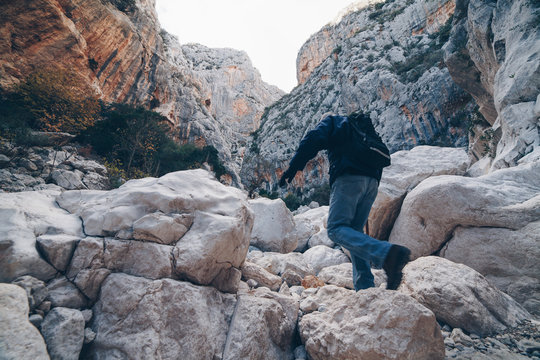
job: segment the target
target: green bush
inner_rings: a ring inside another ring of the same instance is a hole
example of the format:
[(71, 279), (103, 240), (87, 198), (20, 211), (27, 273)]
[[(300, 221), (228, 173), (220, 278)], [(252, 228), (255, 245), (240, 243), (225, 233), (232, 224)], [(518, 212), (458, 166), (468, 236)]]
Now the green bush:
[(219, 159), (217, 150), (211, 146), (199, 148), (192, 144), (179, 145), (170, 138), (170, 127), (166, 118), (160, 114), (140, 107), (134, 107), (123, 104), (113, 104), (105, 107), (102, 112), (102, 119), (79, 136), (78, 141), (91, 145), (95, 152), (104, 157), (107, 162), (123, 172), (118, 172), (120, 177), (126, 178), (137, 178), (147, 176), (161, 176), (169, 172), (197, 168), (201, 167), (205, 162), (211, 165), (218, 178), (227, 172)]
[(409, 57), (403, 62), (392, 64), (393, 71), (399, 76), (401, 81), (405, 83), (417, 81), (427, 70), (436, 65), (440, 64), (443, 60), (443, 54), (442, 50), (435, 50), (429, 49), (426, 51), (417, 53)]
[(271, 199), (276, 199), (280, 196), (279, 195), (276, 191), (270, 192), (266, 191), (265, 189), (261, 189), (259, 192), (259, 196)]
[(293, 211), (299, 208), (302, 204), (302, 202), (299, 197), (292, 193), (288, 193), (283, 200), (289, 210)]
[(44, 68), (31, 73), (25, 80), (9, 89), (3, 95), (0, 106), (2, 110), (1, 116), (3, 132), (22, 133), (27, 133), (29, 129), (57, 132), (59, 131), (77, 134), (93, 124), (99, 116), (100, 108), (99, 100), (92, 89), (85, 85), (85, 81), (75, 73), (67, 70), (56, 68)]
[(308, 204), (313, 201), (317, 202), (318, 204), (322, 206), (329, 205), (329, 204), (331, 189), (328, 183), (326, 183), (315, 189), (311, 196), (304, 201), (305, 204)]
[(124, 12), (129, 12), (134, 10), (135, 4), (135, 0), (111, 0), (109, 1), (121, 11)]
[(31, 129), (30, 125), (32, 122), (33, 118), (30, 112), (26, 109), (17, 101), (13, 98), (13, 94), (5, 94), (0, 97), (0, 137), (14, 142), (19, 145), (27, 143), (30, 136)]

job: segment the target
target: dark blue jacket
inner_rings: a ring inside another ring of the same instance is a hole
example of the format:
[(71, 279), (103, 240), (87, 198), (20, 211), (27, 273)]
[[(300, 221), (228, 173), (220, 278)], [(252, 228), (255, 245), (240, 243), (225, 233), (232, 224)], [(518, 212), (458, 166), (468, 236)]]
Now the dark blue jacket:
[(352, 131), (350, 131), (350, 124), (348, 118), (344, 116), (327, 116), (312, 130), (307, 133), (301, 141), (297, 150), (290, 163), (289, 168), (298, 171), (303, 169), (308, 161), (316, 156), (320, 150), (327, 150), (330, 167), (329, 173), (330, 177), (330, 186), (340, 176), (344, 174), (354, 174), (372, 177), (380, 181), (382, 174), (382, 169), (370, 167), (364, 164), (360, 164), (352, 158), (352, 154), (353, 150), (351, 144)]

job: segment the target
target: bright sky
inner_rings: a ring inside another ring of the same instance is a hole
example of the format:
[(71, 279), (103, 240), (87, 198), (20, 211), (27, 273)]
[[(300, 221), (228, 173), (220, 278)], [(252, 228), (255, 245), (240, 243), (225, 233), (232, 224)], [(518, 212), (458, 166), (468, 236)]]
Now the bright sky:
[(296, 74), (296, 59), (299, 49), (311, 35), (336, 18), (343, 9), (356, 1), (350, 0), (180, 0), (157, 0), (156, 6), (161, 26), (167, 31), (177, 36), (182, 45), (192, 42), (199, 43), (212, 48), (222, 48), (227, 47), (245, 51), (249, 56), (253, 64), (260, 72), (264, 81), (288, 92), (297, 85)]

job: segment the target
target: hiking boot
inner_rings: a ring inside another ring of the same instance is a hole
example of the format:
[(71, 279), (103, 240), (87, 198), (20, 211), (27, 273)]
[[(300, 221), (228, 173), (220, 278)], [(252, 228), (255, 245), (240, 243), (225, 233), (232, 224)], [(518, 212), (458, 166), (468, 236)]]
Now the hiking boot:
[(399, 286), (401, 282), (402, 278), (402, 270), (406, 264), (410, 261), (410, 256), (411, 252), (408, 248), (398, 245), (392, 245), (387, 255), (382, 267), (385, 271), (387, 276), (387, 290), (396, 290)]

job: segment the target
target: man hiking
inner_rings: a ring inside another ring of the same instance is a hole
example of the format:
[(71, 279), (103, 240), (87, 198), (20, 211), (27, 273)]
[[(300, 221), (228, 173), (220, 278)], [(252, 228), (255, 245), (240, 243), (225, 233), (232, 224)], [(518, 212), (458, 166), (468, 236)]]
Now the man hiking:
[(368, 115), (357, 111), (347, 116), (324, 116), (319, 124), (305, 135), (300, 144), (287, 169), (280, 179), (279, 185), (282, 187), (291, 181), (320, 150), (327, 150), (330, 167), (329, 171), (331, 191), (327, 230), (330, 239), (350, 251), (353, 268), (353, 282), (356, 291), (376, 286), (371, 269), (371, 262), (376, 267), (382, 267), (387, 275), (387, 289), (396, 290), (401, 283), (403, 267), (409, 262), (410, 252), (408, 248), (372, 238), (363, 232), (370, 210), (376, 197), (383, 167), (391, 164), (388, 150), (375, 130)]

